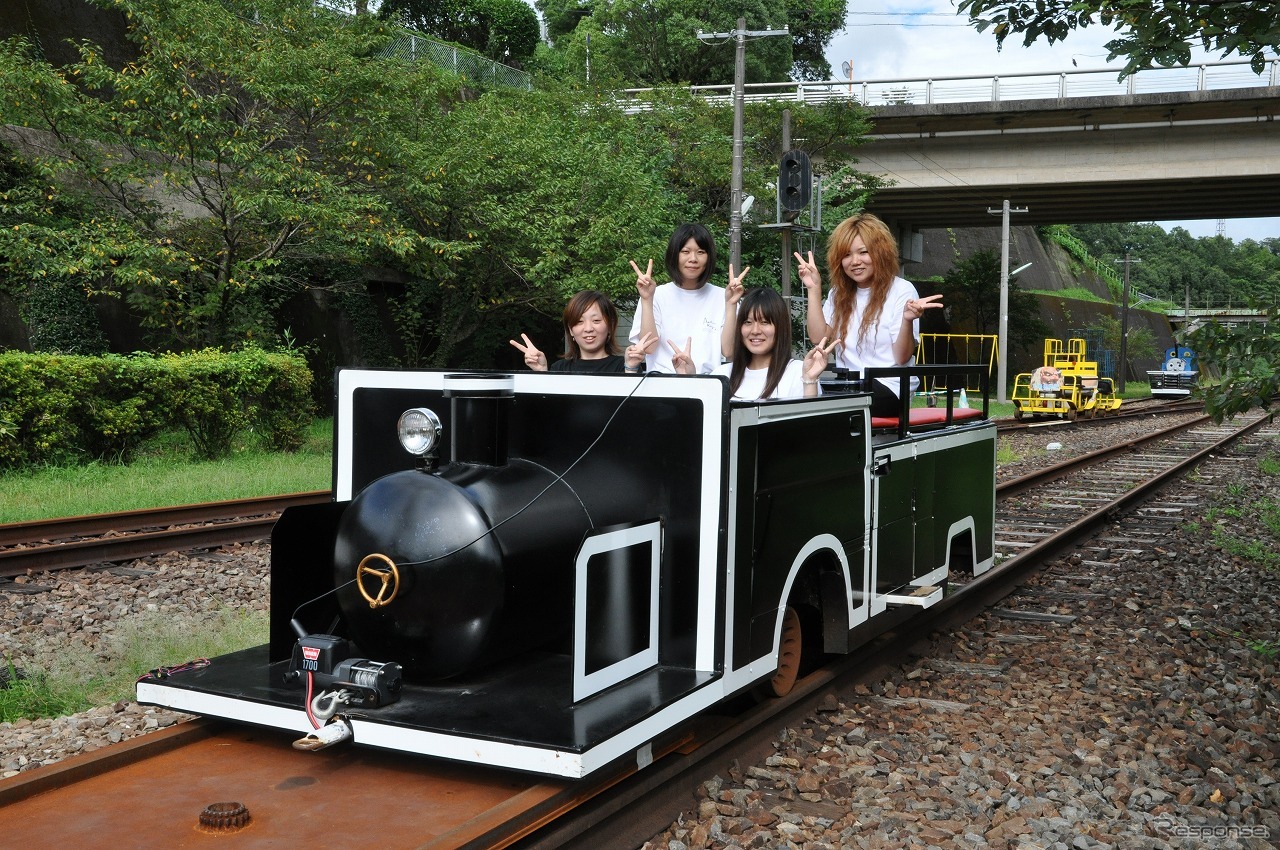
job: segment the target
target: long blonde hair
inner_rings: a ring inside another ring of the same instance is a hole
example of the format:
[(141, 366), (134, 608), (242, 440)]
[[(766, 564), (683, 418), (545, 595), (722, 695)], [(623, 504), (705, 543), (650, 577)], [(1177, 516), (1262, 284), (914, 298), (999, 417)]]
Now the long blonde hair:
[(880, 218), (868, 213), (860, 213), (845, 220), (837, 226), (828, 241), (827, 260), (833, 288), (835, 292), (833, 324), (837, 337), (843, 340), (847, 334), (855, 303), (857, 284), (845, 274), (841, 261), (851, 252), (853, 240), (860, 235), (870, 255), (873, 266), (873, 273), (868, 306), (862, 317), (857, 336), (857, 345), (861, 345), (870, 327), (878, 320), (892, 283), (899, 273), (898, 250), (896, 241), (888, 227)]

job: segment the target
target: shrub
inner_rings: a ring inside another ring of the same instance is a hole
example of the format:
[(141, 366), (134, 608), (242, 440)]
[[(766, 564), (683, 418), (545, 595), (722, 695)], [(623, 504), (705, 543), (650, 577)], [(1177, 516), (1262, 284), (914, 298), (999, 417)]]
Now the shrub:
[(311, 416), (310, 374), (301, 356), (250, 349), (229, 353), (209, 350), (186, 354), (91, 357), (0, 352), (0, 466), (74, 462), (88, 458), (127, 462), (143, 441), (166, 426), (182, 427), (189, 434), (197, 455), (210, 459), (227, 455), (236, 436), (245, 429), (255, 429), (273, 450), (297, 450)]
[(236, 435), (247, 427), (257, 430), (269, 446), (278, 450), (295, 451), (302, 443), (304, 430), (311, 417), (310, 389), (312, 378), (301, 356), (266, 352), (256, 346), (230, 353), (207, 350), (184, 355), (166, 355), (165, 361), (169, 374), (170, 399), (176, 422), (186, 428), (200, 457), (213, 459), (227, 454)]
[(0, 357), (0, 418), (16, 425), (17, 439), (4, 444), (9, 449), (0, 459), (8, 465), (38, 462), (65, 462), (75, 459), (82, 444), (78, 424), (79, 405), (89, 397), (91, 382), (83, 365), (88, 357), (2, 353)]

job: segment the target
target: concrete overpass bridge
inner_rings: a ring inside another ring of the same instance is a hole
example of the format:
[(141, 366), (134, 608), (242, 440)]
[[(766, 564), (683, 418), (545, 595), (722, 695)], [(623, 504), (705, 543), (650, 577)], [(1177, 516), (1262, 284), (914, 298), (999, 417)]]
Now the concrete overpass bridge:
[[(999, 225), (1000, 217), (988, 214), (1005, 200), (1028, 211), (1013, 218), (1015, 225), (1280, 216), (1280, 60), (1271, 60), (1259, 76), (1244, 62), (1219, 62), (1185, 68), (1149, 70), (1119, 81), (1116, 68), (993, 77), (952, 77), (746, 86), (746, 99), (785, 99), (808, 102), (850, 101), (868, 105), (875, 113), (873, 136), (854, 151), (864, 172), (880, 175), (895, 184), (877, 192), (868, 208), (901, 228), (980, 227)], [(730, 86), (704, 88), (707, 97), (729, 99)]]

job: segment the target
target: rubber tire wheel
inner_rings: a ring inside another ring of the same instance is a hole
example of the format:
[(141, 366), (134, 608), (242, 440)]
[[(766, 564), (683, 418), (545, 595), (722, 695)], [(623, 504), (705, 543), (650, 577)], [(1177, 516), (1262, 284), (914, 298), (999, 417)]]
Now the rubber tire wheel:
[(778, 668), (773, 676), (764, 686), (765, 694), (776, 697), (783, 697), (790, 693), (799, 675), (802, 655), (803, 633), (801, 622), (798, 612), (791, 606), (787, 606), (784, 611), (780, 640)]

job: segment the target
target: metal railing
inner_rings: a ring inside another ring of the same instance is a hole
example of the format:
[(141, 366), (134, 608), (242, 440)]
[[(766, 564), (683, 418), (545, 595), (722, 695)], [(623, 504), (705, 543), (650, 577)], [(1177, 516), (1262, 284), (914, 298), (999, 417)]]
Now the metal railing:
[[(470, 49), (438, 40), (413, 30), (397, 27), (399, 34), (383, 51), (383, 55), (400, 57), (413, 61), (428, 61), (445, 70), (481, 85), (496, 86), (529, 90), (532, 86), (529, 74), (490, 59)], [(344, 15), (354, 15), (354, 3), (350, 0), (313, 0), (314, 5)]]
[[(1185, 67), (1142, 70), (1126, 78), (1119, 78), (1120, 68), (1012, 74), (1000, 76), (953, 76), (875, 80), (841, 80), (745, 84), (744, 101), (789, 101), (813, 105), (834, 102), (852, 102), (867, 106), (983, 102), (996, 103), (1009, 100), (1120, 96), (1160, 92), (1204, 91), (1243, 88), (1274, 87), (1280, 84), (1280, 58), (1269, 59), (1260, 74), (1253, 71), (1247, 60), (1213, 62)], [(630, 112), (646, 110), (654, 88), (638, 88), (619, 91), (619, 98)], [(732, 84), (693, 87), (689, 89), (714, 103), (731, 104)]]
[(412, 31), (406, 30), (383, 50), (385, 55), (399, 56), (414, 61), (428, 61), (454, 74), (484, 85), (530, 90), (531, 84), (528, 74), (494, 61), (460, 46), (436, 40)]

